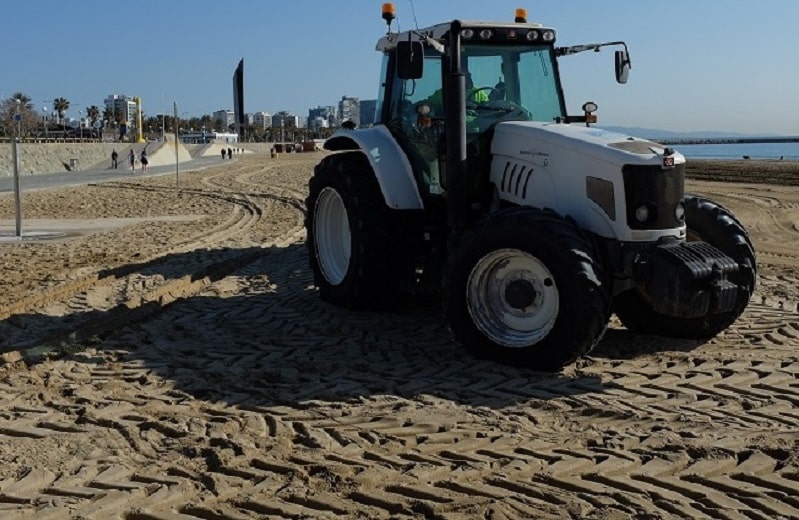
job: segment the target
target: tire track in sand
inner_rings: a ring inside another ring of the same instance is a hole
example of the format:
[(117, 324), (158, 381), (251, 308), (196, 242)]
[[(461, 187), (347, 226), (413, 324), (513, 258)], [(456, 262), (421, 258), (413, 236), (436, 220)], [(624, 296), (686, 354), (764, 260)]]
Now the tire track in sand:
[[(81, 341), (92, 336), (105, 334), (114, 329), (152, 314), (176, 299), (190, 296), (212, 281), (221, 278), (227, 273), (253, 260), (261, 252), (257, 249), (214, 249), (232, 241), (246, 242), (243, 238), (259, 227), (266, 207), (276, 205), (296, 208), (295, 224), (288, 234), (295, 235), (302, 226), (301, 200), (280, 196), (271, 196), (265, 191), (259, 201), (246, 194), (143, 186), (134, 184), (112, 183), (114, 188), (154, 191), (171, 191), (184, 195), (215, 199), (231, 206), (228, 218), (220, 223), (187, 237), (181, 237), (154, 257), (126, 266), (86, 274), (70, 282), (20, 300), (13, 307), (6, 310), (9, 315), (35, 311), (31, 316), (20, 317), (2, 324), (4, 345), (19, 345), (25, 352), (38, 353), (52, 349), (56, 345)], [(40, 332), (32, 338), (26, 327), (27, 321), (36, 320), (39, 314), (68, 316), (53, 324), (52, 330)], [(230, 177), (229, 172), (223, 172), (220, 177)]]
[[(508, 517), (561, 517), (565, 512), (588, 517), (606, 512), (634, 515), (640, 510), (657, 511), (662, 517), (788, 518), (799, 513), (790, 489), (797, 481), (791, 445), (799, 421), (793, 403), (799, 389), (799, 363), (709, 345), (703, 351), (672, 351), (628, 359), (596, 356), (584, 361), (569, 377), (535, 374), (464, 358), (433, 311), (424, 309), (391, 315), (362, 315), (323, 305), (308, 288), (310, 277), (301, 243), (273, 251), (111, 342), (118, 353), (112, 371), (86, 372), (84, 384), (122, 385), (114, 394), (137, 395), (135, 400), (111, 407), (87, 402), (90, 409), (106, 408), (106, 416), (83, 420), (81, 426), (115, 431), (145, 463), (127, 462), (115, 487), (126, 497), (118, 507), (152, 519), (171, 512), (203, 518), (366, 516), (374, 518), (472, 515), (477, 511)], [(128, 481), (138, 482), (142, 465), (161, 477), (175, 501), (161, 507), (139, 489), (120, 491)], [(616, 329), (607, 337), (613, 349), (641, 339)], [(90, 499), (76, 499), (79, 506), (88, 506)], [(202, 332), (192, 325), (203, 319)]]
[(0, 435), (7, 456), (33, 442), (50, 442), (75, 456), (31, 463), (32, 471), (0, 477), (0, 509), (55, 518), (67, 511), (76, 517), (145, 519), (168, 518), (564, 518), (793, 518), (799, 516), (795, 491), (799, 477), (796, 399), (799, 392), (799, 363), (795, 351), (796, 312), (770, 291), (794, 276), (785, 272), (760, 284), (764, 291), (732, 328), (706, 344), (634, 335), (614, 323), (604, 342), (588, 357), (559, 375), (540, 374), (471, 359), (451, 340), (436, 305), (422, 306), (391, 314), (357, 313), (324, 305), (313, 291), (300, 232), (266, 253), (134, 326), (125, 327), (93, 349), (0, 378), (0, 401), (20, 429), (59, 424), (42, 438)]

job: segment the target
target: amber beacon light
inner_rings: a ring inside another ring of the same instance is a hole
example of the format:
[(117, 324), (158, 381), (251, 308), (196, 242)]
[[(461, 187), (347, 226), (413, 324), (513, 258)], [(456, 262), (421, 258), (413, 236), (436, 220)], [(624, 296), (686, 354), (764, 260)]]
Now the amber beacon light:
[(515, 22), (518, 23), (526, 23), (527, 21), (527, 10), (523, 8), (517, 8), (515, 11)]
[(396, 14), (396, 13), (394, 4), (390, 2), (382, 4), (382, 17), (389, 26), (394, 19)]

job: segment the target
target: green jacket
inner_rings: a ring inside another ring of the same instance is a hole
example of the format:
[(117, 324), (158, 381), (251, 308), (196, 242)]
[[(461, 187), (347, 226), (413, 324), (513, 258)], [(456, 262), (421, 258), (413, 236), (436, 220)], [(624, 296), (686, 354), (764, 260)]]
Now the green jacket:
[[(443, 89), (438, 89), (423, 102), (429, 104), (434, 113), (438, 114), (443, 116)], [(467, 102), (470, 101), (478, 103), (484, 103), (490, 100), (486, 90), (480, 90), (476, 88), (467, 89), (466, 96)]]

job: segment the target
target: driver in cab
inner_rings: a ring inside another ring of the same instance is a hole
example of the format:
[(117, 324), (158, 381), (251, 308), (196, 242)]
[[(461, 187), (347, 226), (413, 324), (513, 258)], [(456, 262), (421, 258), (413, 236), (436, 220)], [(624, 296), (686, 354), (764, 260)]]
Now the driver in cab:
[[(417, 107), (421, 109), (426, 106), (428, 107), (427, 111), (427, 115), (444, 118), (443, 88), (439, 88), (427, 98), (417, 103)], [(465, 77), (466, 89), (466, 96), (467, 104), (472, 103), (481, 104), (489, 101), (489, 96), (486, 88), (475, 88), (471, 73), (467, 72)]]
[[(467, 71), (465, 75), (466, 97), (466, 106), (467, 112), (466, 117), (467, 131), (472, 132), (478, 132), (480, 131), (477, 113), (473, 109), (475, 105), (479, 105), (489, 102), (491, 98), (488, 93), (497, 89), (494, 87), (485, 87), (475, 88), (473, 79), (471, 74)], [(433, 119), (441, 120), (445, 117), (443, 88), (438, 88), (427, 98), (417, 103), (417, 125), (421, 127), (428, 127), (432, 125)]]

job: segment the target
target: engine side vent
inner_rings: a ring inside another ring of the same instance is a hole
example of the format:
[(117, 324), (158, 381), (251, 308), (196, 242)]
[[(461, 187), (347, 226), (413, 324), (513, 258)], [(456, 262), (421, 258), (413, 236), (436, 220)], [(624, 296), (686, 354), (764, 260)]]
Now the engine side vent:
[(500, 191), (516, 197), (526, 198), (528, 185), (534, 169), (522, 164), (517, 163), (513, 163), (509, 161), (505, 165), (500, 185)]

